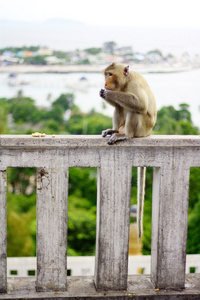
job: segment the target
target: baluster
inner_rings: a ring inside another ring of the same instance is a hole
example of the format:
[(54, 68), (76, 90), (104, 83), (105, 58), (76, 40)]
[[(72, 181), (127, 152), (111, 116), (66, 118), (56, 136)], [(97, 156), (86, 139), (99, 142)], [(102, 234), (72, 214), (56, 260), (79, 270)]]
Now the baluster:
[(98, 179), (97, 216), (96, 250), (95, 267), (95, 284), (97, 289), (108, 289), (119, 290), (126, 289), (127, 285), (128, 263), (128, 249), (129, 235), (130, 213), (131, 178), (132, 174), (132, 168), (127, 158), (128, 154), (124, 151), (120, 149), (108, 149), (111, 151), (104, 151), (101, 155), (101, 166), (98, 170)]
[(37, 291), (46, 291), (57, 290), (62, 291), (66, 290), (67, 269), (66, 258), (67, 236), (67, 209), (68, 177), (68, 172), (61, 168), (38, 168), (37, 195), (37, 280), (36, 287)]
[(174, 289), (179, 289), (184, 288), (185, 282), (185, 268), (186, 254), (187, 232), (188, 202), (189, 176), (189, 168), (185, 167), (179, 160), (176, 164), (170, 164), (170, 166), (164, 166), (160, 168), (154, 168), (153, 185), (153, 195), (152, 218), (152, 280), (154, 283), (156, 288), (165, 289), (169, 288)]

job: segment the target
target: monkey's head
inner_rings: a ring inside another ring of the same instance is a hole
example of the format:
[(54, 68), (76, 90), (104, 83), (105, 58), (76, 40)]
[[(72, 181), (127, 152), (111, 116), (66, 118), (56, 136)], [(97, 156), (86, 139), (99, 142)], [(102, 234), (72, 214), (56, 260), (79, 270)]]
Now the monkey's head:
[(105, 89), (107, 90), (118, 91), (122, 91), (125, 86), (126, 86), (127, 80), (129, 73), (129, 66), (124, 67), (122, 64), (114, 63), (111, 64), (111, 65), (106, 68), (104, 72), (105, 78)]

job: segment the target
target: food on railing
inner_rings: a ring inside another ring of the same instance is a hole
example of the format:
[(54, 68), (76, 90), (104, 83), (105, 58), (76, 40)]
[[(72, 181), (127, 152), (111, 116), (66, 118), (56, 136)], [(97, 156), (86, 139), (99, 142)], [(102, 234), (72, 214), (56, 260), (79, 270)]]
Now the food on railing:
[(44, 137), (47, 135), (44, 133), (34, 132), (36, 133), (32, 133), (32, 136), (35, 137)]

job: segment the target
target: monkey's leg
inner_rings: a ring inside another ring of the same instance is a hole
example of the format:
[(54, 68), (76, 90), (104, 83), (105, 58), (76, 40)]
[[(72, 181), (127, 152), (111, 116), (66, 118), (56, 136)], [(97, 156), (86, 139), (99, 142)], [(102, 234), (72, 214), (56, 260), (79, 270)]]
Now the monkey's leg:
[(110, 138), (108, 142), (109, 145), (112, 145), (119, 141), (120, 141), (130, 138), (124, 134), (118, 133), (114, 133)]
[(116, 130), (111, 129), (107, 129), (103, 131), (102, 132), (102, 137), (106, 137), (108, 135), (113, 135), (114, 133), (118, 133), (118, 131)]

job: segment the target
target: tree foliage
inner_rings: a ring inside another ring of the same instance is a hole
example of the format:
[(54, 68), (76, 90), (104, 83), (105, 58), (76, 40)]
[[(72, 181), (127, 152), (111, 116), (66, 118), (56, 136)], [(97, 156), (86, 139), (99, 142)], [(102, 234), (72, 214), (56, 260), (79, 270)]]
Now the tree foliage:
[(189, 135), (193, 134), (194, 135), (198, 134), (198, 129), (193, 126), (191, 118), (191, 114), (189, 110), (189, 105), (184, 103), (179, 105), (179, 110), (176, 110), (173, 106), (163, 107), (158, 111), (157, 121), (154, 130), (155, 134), (170, 134)]
[(7, 213), (8, 217), (7, 226), (7, 256), (36, 256), (36, 198), (35, 193), (28, 197), (22, 194), (16, 195), (17, 194), (8, 193), (7, 200)]
[(38, 56), (29, 57), (25, 57), (23, 58), (25, 63), (27, 63), (31, 65), (47, 65), (47, 61), (45, 59), (46, 56), (36, 55)]
[(53, 107), (59, 106), (63, 109), (64, 113), (65, 111), (70, 109), (72, 110), (74, 106), (74, 96), (75, 95), (67, 93), (69, 94), (61, 94), (52, 104)]
[(13, 119), (15, 123), (26, 123), (30, 122), (34, 124), (35, 123), (39, 122), (41, 117), (40, 115), (40, 111), (35, 105), (34, 100), (28, 97), (24, 97), (22, 91), (19, 91), (17, 97), (13, 98), (8, 100), (9, 107), (9, 111), (12, 115)]
[(103, 48), (105, 52), (113, 55), (115, 52), (117, 44), (113, 41), (108, 41), (110, 42), (106, 42), (103, 44)]
[(8, 133), (8, 128), (7, 124), (8, 120), (8, 106), (7, 102), (5, 98), (0, 98), (0, 134), (4, 134)]
[(7, 51), (12, 51), (10, 52), (16, 53), (20, 51), (32, 51), (34, 52), (39, 50), (40, 48), (40, 46), (32, 46), (26, 47), (28, 46), (24, 46), (20, 47), (8, 47), (0, 49), (0, 54), (2, 54)]
[(106, 128), (110, 128), (112, 125), (112, 121), (110, 117), (105, 116), (100, 113), (92, 112), (86, 115), (84, 115), (79, 112), (72, 115), (68, 122), (66, 122), (66, 130), (71, 134), (101, 134), (102, 130)]
[(96, 55), (102, 52), (102, 48), (98, 48), (92, 47), (93, 48), (89, 48), (85, 49), (86, 52), (92, 55)]

